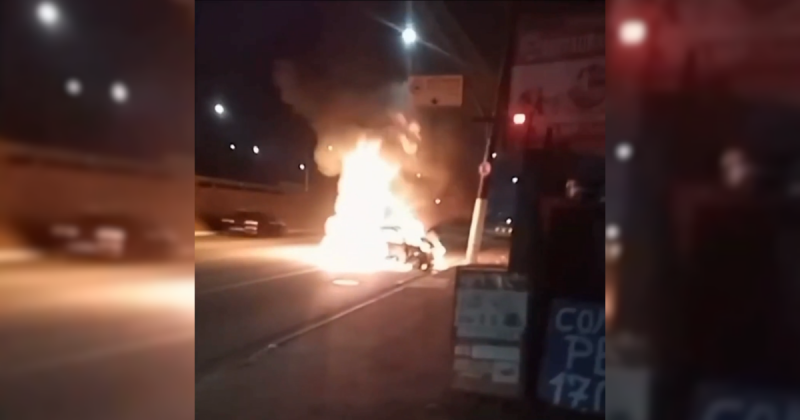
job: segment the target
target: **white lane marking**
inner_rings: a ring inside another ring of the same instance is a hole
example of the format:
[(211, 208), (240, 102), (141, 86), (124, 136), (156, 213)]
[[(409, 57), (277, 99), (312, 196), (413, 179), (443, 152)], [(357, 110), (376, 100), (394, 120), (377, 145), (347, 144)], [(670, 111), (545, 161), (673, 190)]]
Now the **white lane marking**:
[(288, 278), (320, 271), (320, 268), (307, 268), (305, 269), (287, 272), (267, 277), (263, 277), (241, 282), (204, 290), (195, 292), (196, 296), (218, 293), (247, 286), (264, 283), (276, 280)]
[(0, 378), (5, 379), (44, 372), (57, 369), (80, 365), (134, 353), (142, 352), (195, 340), (195, 332), (191, 330), (181, 333), (173, 332), (110, 346), (101, 347), (70, 353), (57, 357), (26, 364), (22, 364), (12, 368), (8, 368), (0, 371)]
[(309, 325), (275, 340), (267, 346), (257, 351), (247, 359), (247, 363), (252, 363), (258, 360), (262, 356), (282, 345), (301, 336), (338, 320), (357, 311), (391, 296), (404, 290), (408, 287), (411, 282), (427, 277), (430, 274), (415, 274), (396, 281), (397, 286), (375, 297), (317, 322)]
[[(422, 274), (417, 273), (409, 276), (397, 281), (395, 286), (391, 289), (379, 295), (361, 303), (297, 330), (286, 335), (278, 338), (268, 345), (258, 350), (249, 356), (244, 362), (245, 366), (256, 362), (263, 356), (275, 350), (280, 346), (327, 325), (366, 307), (407, 289), (415, 281), (431, 275), (426, 273)], [(228, 370), (225, 366), (199, 378), (196, 382), (196, 388), (211, 382), (215, 378)]]

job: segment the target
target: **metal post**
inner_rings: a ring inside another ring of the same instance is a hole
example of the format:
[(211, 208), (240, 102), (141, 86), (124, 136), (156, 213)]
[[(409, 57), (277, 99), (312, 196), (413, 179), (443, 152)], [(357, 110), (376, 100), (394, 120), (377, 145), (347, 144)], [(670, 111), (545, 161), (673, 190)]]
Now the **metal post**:
[[(490, 128), (487, 127), (486, 145), (482, 162), (491, 165), (494, 160), (494, 154), (500, 134), (501, 124), (507, 124), (507, 112), (504, 112), (507, 105), (510, 86), (510, 78), (516, 52), (517, 20), (517, 14), (512, 12), (510, 16), (508, 40), (506, 47), (505, 61), (498, 82), (493, 122)], [(488, 204), (488, 200), (493, 170), (485, 175), (481, 174), (477, 195), (474, 206), (466, 254), (467, 263), (472, 264), (477, 263), (477, 257), (480, 251)]]
[(305, 168), (304, 171), (304, 190), (307, 194), (309, 191), (309, 172), (308, 168)]

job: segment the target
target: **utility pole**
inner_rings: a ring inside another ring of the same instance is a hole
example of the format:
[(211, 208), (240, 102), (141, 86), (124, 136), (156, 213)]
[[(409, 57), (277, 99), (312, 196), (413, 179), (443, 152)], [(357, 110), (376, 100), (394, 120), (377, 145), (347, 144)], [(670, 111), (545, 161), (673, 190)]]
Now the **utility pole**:
[(504, 62), (501, 68), (501, 75), (498, 79), (497, 91), (493, 117), (486, 115), (476, 121), (492, 125), (486, 129), (487, 134), (481, 168), (489, 168), (480, 170), (480, 179), (472, 217), (466, 255), (467, 263), (472, 264), (477, 263), (477, 257), (480, 252), (488, 204), (488, 200), (492, 178), (492, 164), (496, 156), (495, 152), (501, 131), (502, 124), (507, 124), (507, 108), (510, 85), (511, 70), (514, 63), (516, 51), (515, 47), (517, 34), (516, 30), (518, 19), (512, 4), (509, 16), (509, 31)]

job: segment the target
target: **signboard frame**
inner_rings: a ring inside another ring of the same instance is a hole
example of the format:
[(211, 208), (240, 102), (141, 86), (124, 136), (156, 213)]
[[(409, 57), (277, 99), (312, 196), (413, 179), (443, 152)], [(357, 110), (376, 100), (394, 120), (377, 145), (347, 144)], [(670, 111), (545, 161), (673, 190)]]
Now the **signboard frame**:
[[(527, 380), (526, 340), (529, 305), (529, 289), (526, 277), (507, 271), (505, 267), (481, 265), (457, 266), (454, 298), (451, 339), (451, 367), (452, 371), (451, 388), (457, 391), (518, 400), (524, 396)], [(465, 317), (479, 316), (480, 322), (462, 322)], [(494, 316), (503, 309), (507, 311), (501, 316)], [(491, 306), (493, 311), (486, 310)], [(481, 301), (479, 305), (472, 304)]]
[(588, 6), (584, 10), (572, 9), (568, 12), (533, 14), (524, 16), (518, 25), (514, 61), (511, 70), (508, 99), (509, 114), (522, 113), (530, 115), (531, 133), (508, 134), (512, 136), (523, 136), (522, 141), (511, 139), (511, 143), (523, 143), (529, 148), (540, 148), (547, 136), (552, 140), (576, 143), (589, 150), (604, 150), (606, 105), (605, 14), (603, 10)]
[(408, 86), (411, 96), (413, 105), (419, 107), (460, 107), (463, 105), (464, 89), (464, 75), (414, 75), (409, 77)]

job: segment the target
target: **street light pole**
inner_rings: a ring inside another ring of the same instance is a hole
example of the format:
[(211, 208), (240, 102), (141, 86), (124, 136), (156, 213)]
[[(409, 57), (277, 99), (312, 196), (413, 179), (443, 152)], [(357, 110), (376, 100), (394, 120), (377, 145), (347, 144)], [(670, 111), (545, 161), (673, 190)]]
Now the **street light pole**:
[[(497, 156), (495, 152), (500, 134), (501, 124), (507, 124), (507, 114), (504, 110), (508, 101), (510, 79), (516, 51), (515, 45), (516, 41), (517, 14), (512, 11), (509, 18), (510, 22), (504, 62), (498, 82), (493, 119), (486, 115), (480, 121), (486, 123), (491, 123), (491, 128), (487, 127), (486, 142), (482, 164), (491, 168), (492, 163)], [(488, 201), (493, 169), (486, 172), (481, 172), (477, 195), (474, 206), (467, 246), (466, 259), (469, 264), (477, 263), (477, 258), (481, 248), (482, 239), (488, 205)]]
[(304, 192), (307, 193), (309, 192), (309, 171), (305, 164), (301, 164), (298, 166), (301, 171), (304, 172)]

